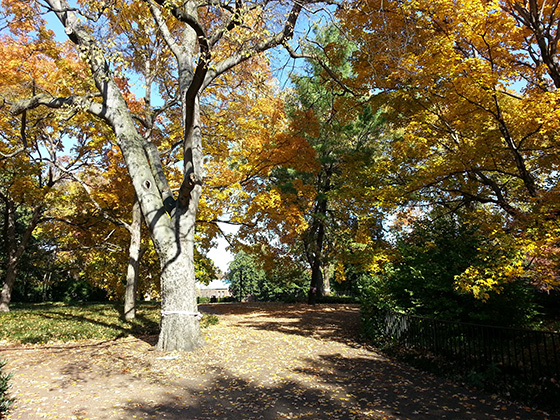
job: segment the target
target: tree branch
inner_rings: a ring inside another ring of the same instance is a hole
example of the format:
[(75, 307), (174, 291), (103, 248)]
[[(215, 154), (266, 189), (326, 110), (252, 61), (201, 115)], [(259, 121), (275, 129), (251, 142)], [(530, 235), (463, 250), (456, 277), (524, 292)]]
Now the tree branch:
[(311, 54), (297, 53), (288, 43), (284, 43), (284, 47), (292, 58), (297, 59), (305, 59), (312, 60), (318, 63), (327, 73), (342, 89), (345, 93), (349, 93), (353, 96), (360, 96), (353, 91), (343, 82), (340, 79), (336, 74), (320, 57), (315, 54)]
[(211, 82), (222, 74), (239, 64), (250, 59), (258, 54), (280, 45), (284, 44), (293, 37), (296, 22), (304, 6), (319, 2), (315, 0), (296, 0), (287, 16), (283, 28), (278, 32), (268, 37), (262, 41), (227, 58), (217, 63), (207, 72), (206, 77), (202, 86), (202, 90), (208, 86)]
[(60, 97), (55, 97), (49, 94), (42, 93), (29, 98), (20, 100), (11, 104), (10, 112), (14, 115), (18, 115), (23, 114), (27, 111), (43, 106), (56, 109), (66, 107), (77, 107), (85, 110), (92, 114), (102, 118), (107, 111), (103, 105), (92, 100), (93, 97), (98, 97), (99, 95), (78, 96)]
[(127, 223), (122, 220), (123, 219), (113, 217), (106, 211), (105, 211), (94, 197), (91, 188), (82, 180), (72, 172), (68, 170), (57, 163), (55, 161), (53, 164), (61, 171), (65, 173), (71, 177), (75, 182), (79, 183), (86, 192), (88, 197), (90, 201), (100, 213), (103, 217), (111, 222), (115, 225), (124, 227), (130, 231), (132, 227)]

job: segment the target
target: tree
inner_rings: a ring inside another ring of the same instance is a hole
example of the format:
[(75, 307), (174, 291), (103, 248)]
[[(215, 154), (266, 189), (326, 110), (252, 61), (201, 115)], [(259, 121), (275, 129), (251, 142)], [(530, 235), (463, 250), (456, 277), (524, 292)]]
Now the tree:
[(389, 263), (367, 279), (362, 279), (362, 286), (365, 290), (364, 299), (382, 308), (403, 311), (420, 315), (466, 322), (478, 322), (495, 325), (519, 326), (526, 325), (536, 313), (534, 299), (534, 290), (526, 285), (526, 279), (520, 278), (502, 285), (501, 289), (488, 292), (492, 295), (484, 301), (457, 287), (457, 277), (462, 275), (470, 266), (483, 270), (492, 264), (492, 259), (498, 259), (508, 252), (508, 247), (503, 244), (498, 245), (488, 238), (483, 229), (470, 223), (470, 217), (464, 218), (465, 214), (451, 214), (440, 209), (411, 221), (405, 230), (394, 229), (396, 246)]
[[(253, 203), (239, 234), (249, 243), (259, 243), (263, 249), (261, 253), (274, 260), (289, 256), (305, 261), (311, 273), (308, 302), (313, 305), (317, 296), (323, 293), (324, 278), (323, 271), (331, 271), (330, 266), (337, 260), (347, 259), (352, 252), (366, 254), (366, 248), (373, 248), (375, 239), (365, 233), (366, 227), (376, 219), (375, 202), (365, 203), (350, 190), (362, 181), (350, 173), (362, 165), (369, 166), (374, 159), (376, 138), (380, 131), (381, 120), (369, 108), (353, 101), (341, 80), (351, 77), (351, 68), (346, 60), (354, 47), (344, 40), (333, 25), (318, 30), (312, 47), (307, 47), (304, 54), (298, 54), (308, 58), (306, 72), (293, 77), (294, 89), (286, 99), (286, 110), (289, 123), (284, 129), (283, 136), (300, 145), (298, 155), (280, 162), (267, 173), (259, 174), (261, 179), (259, 196), (252, 190)], [(259, 201), (262, 196), (271, 199)]]
[[(112, 221), (116, 226), (124, 227), (131, 232), (139, 232), (141, 220), (138, 216), (131, 224), (125, 222), (121, 215), (109, 214), (108, 209), (97, 202), (88, 183), (86, 178), (92, 176), (91, 165), (111, 164), (106, 142), (99, 139), (112, 137), (110, 131), (85, 123), (75, 110), (66, 110), (56, 115), (52, 112), (47, 118), (35, 111), (26, 111), (22, 114), (21, 129), (17, 132), (17, 123), (13, 116), (6, 114), (6, 125), (2, 127), (5, 141), (3, 156), (8, 164), (13, 164), (17, 159), (26, 158), (33, 162), (38, 177), (44, 177), (48, 170), (51, 174), (47, 179), (51, 185), (48, 203), (35, 196), (36, 204), (41, 203), (40, 221), (29, 224), (30, 231), (34, 231), (38, 222), (44, 226), (43, 233), (49, 231), (55, 243), (60, 241), (60, 231), (67, 231), (70, 239), (74, 233), (68, 230), (80, 230), (79, 224), (84, 222), (84, 206), (80, 210), (74, 201), (62, 199), (60, 194), (64, 189), (85, 206)], [(68, 80), (88, 80), (82, 73), (87, 69), (70, 50), (53, 41), (55, 35), (46, 29), (45, 22), (38, 20), (39, 29), (37, 35), (30, 35), (15, 22), (10, 26), (12, 34), (3, 36), (3, 52), (7, 65), (3, 70), (2, 77), (5, 82), (1, 93), (5, 101), (3, 111), (8, 112), (6, 105), (28, 92), (44, 91), (47, 85), (55, 83), (68, 89), (76, 89), (79, 85)], [(136, 283), (134, 265), (138, 259), (140, 248), (131, 242), (131, 268), (130, 273), (132, 286)], [(76, 190), (69, 182), (70, 178), (78, 182), (95, 205), (90, 207), (78, 196), (80, 188)], [(64, 127), (63, 120), (79, 121), (80, 127), (73, 132), (70, 127)], [(132, 190), (121, 182), (120, 189), (120, 198), (125, 199), (124, 194)], [(76, 215), (69, 215), (70, 207), (76, 209)], [(72, 139), (75, 143), (70, 151), (67, 146)], [(15, 197), (13, 187), (8, 192), (8, 196)], [(5, 165), (4, 175), (9, 178), (8, 169)], [(13, 204), (5, 206), (7, 213), (12, 208)], [(17, 244), (12, 235), (9, 244)], [(93, 244), (82, 244), (91, 250)], [(50, 254), (59, 255), (56, 251), (53, 247)], [(81, 239), (85, 239), (82, 225)], [(98, 250), (106, 245), (97, 244)], [(15, 250), (8, 248), (6, 255)], [(78, 245), (72, 244), (77, 253)], [(106, 194), (100, 201), (105, 202)], [(11, 267), (7, 272), (11, 276)], [(6, 222), (6, 229), (11, 225)], [(59, 88), (61, 94), (65, 89)], [(50, 230), (46, 224), (53, 226)], [(3, 306), (7, 309), (8, 302)], [(48, 69), (48, 73), (41, 70)], [(58, 194), (59, 198), (53, 199)]]
[(240, 251), (235, 255), (234, 260), (230, 263), (228, 271), (225, 275), (230, 282), (230, 288), (236, 299), (242, 302), (248, 299), (256, 297), (259, 292), (259, 284), (262, 284), (263, 280), (265, 277), (265, 272), (260, 268), (257, 265), (254, 258), (242, 251)]
[(277, 263), (272, 267), (263, 267), (261, 255), (247, 253), (242, 250), (235, 254), (234, 260), (230, 264), (226, 277), (231, 282), (230, 289), (235, 297), (240, 301), (251, 299), (262, 301), (300, 301), (305, 294), (306, 287), (309, 282), (309, 277), (302, 266), (294, 263), (292, 259), (284, 259), (281, 264)]
[[(67, 192), (66, 200), (57, 200), (48, 211), (50, 222), (44, 226), (43, 233), (49, 235), (61, 250), (61, 258), (71, 262), (83, 272), (88, 282), (106, 291), (110, 298), (124, 298), (124, 319), (133, 319), (135, 315), (135, 304), (140, 274), (140, 260), (150, 246), (146, 238), (142, 241), (142, 219), (138, 202), (128, 179), (123, 175), (124, 169), (122, 158), (116, 149), (108, 149), (102, 148), (94, 162), (82, 166), (77, 173), (69, 173), (70, 181), (63, 186)], [(123, 291), (123, 278), (127, 279)], [(67, 233), (62, 238), (60, 231)], [(127, 257), (124, 250), (128, 251)]]
[(534, 266), (531, 276), (554, 287), (557, 282), (552, 266), (557, 266), (558, 252), (556, 245), (559, 229), (555, 215), (559, 197), (556, 169), (558, 156), (557, 113), (558, 70), (551, 58), (557, 47), (557, 26), (556, 3), (504, 1), (434, 2), (388, 2), (368, 1), (346, 11), (343, 17), (345, 31), (359, 46), (352, 58), (356, 78), (353, 87), (374, 103), (383, 102), (387, 118), (397, 134), (387, 147), (385, 165), (389, 173), (393, 172), (392, 183), (379, 194), (389, 201), (443, 205), (454, 211), (462, 207), (468, 208), (479, 223), (490, 223), (496, 240), (505, 233), (517, 236), (518, 252), (515, 258), (503, 259), (484, 275), (474, 269), (463, 278), (462, 286), (482, 299), (491, 290), (519, 275), (521, 266)]
[[(12, 2), (19, 7), (8, 10), (19, 20), (29, 22), (24, 14), (32, 7), (54, 13), (65, 29), (66, 34), (89, 66), (96, 91), (82, 92), (60, 98), (54, 93), (36, 95), (11, 107), (15, 115), (39, 107), (77, 106), (108, 124), (114, 132), (116, 142), (122, 153), (161, 265), (162, 316), (161, 331), (157, 347), (161, 350), (191, 350), (202, 344), (196, 305), (195, 287), (194, 246), (196, 214), (201, 193), (203, 153), (200, 120), (200, 94), (217, 78), (236, 66), (269, 49), (283, 44), (292, 37), (297, 20), (304, 7), (311, 7), (315, 1), (296, 2), (288, 6), (276, 2), (247, 3), (241, 2), (222, 4), (187, 1), (179, 5), (165, 0), (123, 2), (109, 6), (96, 2), (85, 2), (83, 6), (73, 7), (65, 0), (48, 0), (44, 2)], [(155, 119), (176, 104), (181, 111), (183, 177), (175, 197), (166, 173), (160, 152), (141, 132), (133, 109), (126, 102), (126, 88), (117, 76), (119, 54), (112, 55), (106, 33), (102, 39), (94, 29), (103, 30), (109, 22), (108, 29), (139, 27), (163, 41), (173, 57), (173, 76), (176, 81), (173, 92), (167, 91), (169, 100), (161, 109), (151, 109), (150, 115)]]
[(64, 137), (74, 137), (81, 143), (88, 132), (88, 126), (79, 118), (74, 118), (75, 125), (84, 135), (78, 135), (64, 124), (64, 119), (76, 117), (70, 112), (64, 113), (55, 118), (30, 110), (21, 113), (20, 119), (10, 113), (9, 104), (24, 93), (41, 91), (46, 85), (57, 81), (61, 93), (69, 93), (71, 84), (68, 80), (74, 80), (72, 88), (81, 85), (83, 68), (72, 54), (62, 55), (55, 52), (56, 48), (64, 49), (53, 40), (54, 34), (39, 26), (36, 33), (23, 35), (20, 26), (14, 25), (14, 37), (2, 36), (0, 54), (5, 64), (0, 71), (1, 88), (0, 125), (0, 202), (4, 243), (2, 259), (4, 267), (0, 297), (0, 311), (7, 311), (22, 259), (29, 245), (33, 240), (33, 234), (38, 225), (46, 220), (45, 214), (51, 203), (64, 194), (63, 190), (56, 188), (68, 178), (67, 173), (77, 169), (91, 156), (87, 150), (71, 158), (61, 157)]
[[(311, 270), (311, 281), (308, 301), (312, 304), (318, 294), (322, 294), (323, 284), (323, 270), (329, 258), (338, 260), (341, 265), (350, 252), (358, 245), (360, 253), (366, 253), (364, 248), (376, 241), (374, 236), (364, 235), (360, 238), (357, 230), (346, 236), (349, 219), (353, 219), (363, 232), (365, 225), (374, 220), (376, 202), (365, 203), (351, 191), (355, 185), (348, 185), (352, 180), (352, 171), (355, 166), (371, 164), (381, 130), (382, 120), (367, 107), (355, 102), (346, 87), (338, 82), (352, 77), (351, 66), (347, 60), (355, 46), (341, 36), (335, 26), (328, 26), (320, 29), (316, 42), (322, 48), (319, 52), (316, 47), (310, 56), (322, 56), (322, 61), (308, 60), (308, 75), (296, 78), (293, 104), (295, 111), (291, 116), (296, 126), (301, 129), (300, 133), (315, 150), (318, 169), (313, 182), (316, 193), (312, 209), (308, 212), (309, 228), (302, 236), (305, 256)], [(346, 192), (350, 192), (349, 197), (345, 198)], [(325, 72), (325, 64), (329, 70)], [(333, 70), (337, 76), (333, 78)], [(330, 246), (327, 252), (327, 242)]]
[(10, 387), (9, 381), (10, 381), (12, 375), (1, 372), (6, 364), (5, 360), (0, 360), (0, 416), (4, 417), (3, 416), (9, 412), (10, 408), (14, 401), (13, 398), (8, 397), (8, 391)]

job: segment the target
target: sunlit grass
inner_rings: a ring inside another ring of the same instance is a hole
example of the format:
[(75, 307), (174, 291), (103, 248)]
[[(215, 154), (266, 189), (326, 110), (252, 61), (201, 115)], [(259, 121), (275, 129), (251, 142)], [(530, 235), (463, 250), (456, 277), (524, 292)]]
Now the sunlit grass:
[[(17, 305), (13, 305), (9, 313), (0, 313), (0, 341), (4, 341), (20, 343), (42, 343), (75, 341), (91, 339), (98, 340), (110, 340), (129, 335), (141, 336), (157, 334), (159, 332), (160, 308), (159, 303), (148, 302), (139, 305), (136, 319), (131, 322), (125, 322), (120, 313), (121, 306), (117, 304), (103, 303), (81, 304), (50, 303)], [(202, 326), (210, 325), (217, 322), (217, 317), (208, 314), (203, 320)]]

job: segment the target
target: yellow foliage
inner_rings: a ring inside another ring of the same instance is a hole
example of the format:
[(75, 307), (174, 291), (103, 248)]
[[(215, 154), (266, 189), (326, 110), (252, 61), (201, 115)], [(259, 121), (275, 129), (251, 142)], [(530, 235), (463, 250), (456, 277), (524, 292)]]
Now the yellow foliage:
[[(386, 185), (374, 193), (383, 207), (394, 208), (409, 202), (461, 204), (466, 205), (474, 223), (485, 226), (489, 233), (488, 260), (480, 266), (471, 267), (457, 278), (457, 287), (483, 300), (488, 299), (490, 291), (498, 291), (504, 283), (523, 277), (542, 287), (558, 287), (558, 232), (555, 222), (560, 201), (558, 193), (560, 103), (559, 99), (560, 75), (557, 68), (547, 63), (546, 51), (537, 49), (539, 28), (559, 26), (560, 18), (554, 5), (543, 2), (513, 2), (506, 0), (472, 0), (461, 2), (450, 0), (407, 0), (400, 2), (365, 0), (350, 3), (351, 7), (338, 12), (345, 31), (359, 46), (351, 59), (356, 76), (353, 89), (362, 93), (375, 106), (382, 106), (394, 137), (385, 143), (384, 156), (374, 176), (386, 181)], [(522, 8), (536, 8), (530, 12), (542, 22), (531, 23), (523, 17)], [(557, 41), (541, 41), (553, 43), (548, 48), (556, 48)]]
[(340, 260), (339, 260), (336, 265), (335, 270), (335, 280), (339, 283), (346, 281), (346, 276), (345, 267), (342, 261)]

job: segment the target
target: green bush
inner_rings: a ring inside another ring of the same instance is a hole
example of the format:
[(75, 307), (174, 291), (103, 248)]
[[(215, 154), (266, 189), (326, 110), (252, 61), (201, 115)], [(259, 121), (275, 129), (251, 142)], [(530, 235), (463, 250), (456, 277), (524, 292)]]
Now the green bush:
[(527, 326), (538, 313), (532, 288), (522, 278), (504, 285), (500, 293), (492, 293), (486, 303), (476, 299), (473, 295), (457, 290), (455, 278), (471, 265), (484, 265), (484, 239), (476, 227), (463, 223), (458, 216), (448, 215), (418, 221), (412, 225), (410, 230), (397, 237), (396, 245), (397, 257), (378, 275), (362, 275), (356, 284), (361, 302), (365, 332), (371, 337), (380, 332), (383, 317), (387, 310), (395, 310), (418, 315), (465, 322), (503, 326)]
[(359, 299), (355, 297), (351, 296), (338, 296), (334, 295), (332, 296), (318, 296), (316, 299), (316, 303), (331, 304), (352, 304), (359, 303)]
[(213, 325), (217, 325), (219, 323), (219, 319), (218, 316), (211, 314), (204, 314), (204, 315), (200, 323), (201, 328), (206, 328)]
[(10, 387), (9, 381), (12, 375), (13, 374), (7, 374), (2, 371), (6, 363), (6, 362), (0, 359), (0, 418), (4, 418), (4, 417), (8, 412), (10, 408), (14, 401), (13, 398), (8, 397), (7, 393)]
[(363, 333), (370, 339), (374, 340), (376, 344), (381, 345), (385, 338), (383, 334), (385, 318), (385, 314), (390, 310), (399, 310), (392, 298), (390, 289), (387, 284), (379, 276), (369, 276), (364, 274), (358, 279), (357, 284), (360, 306)]

